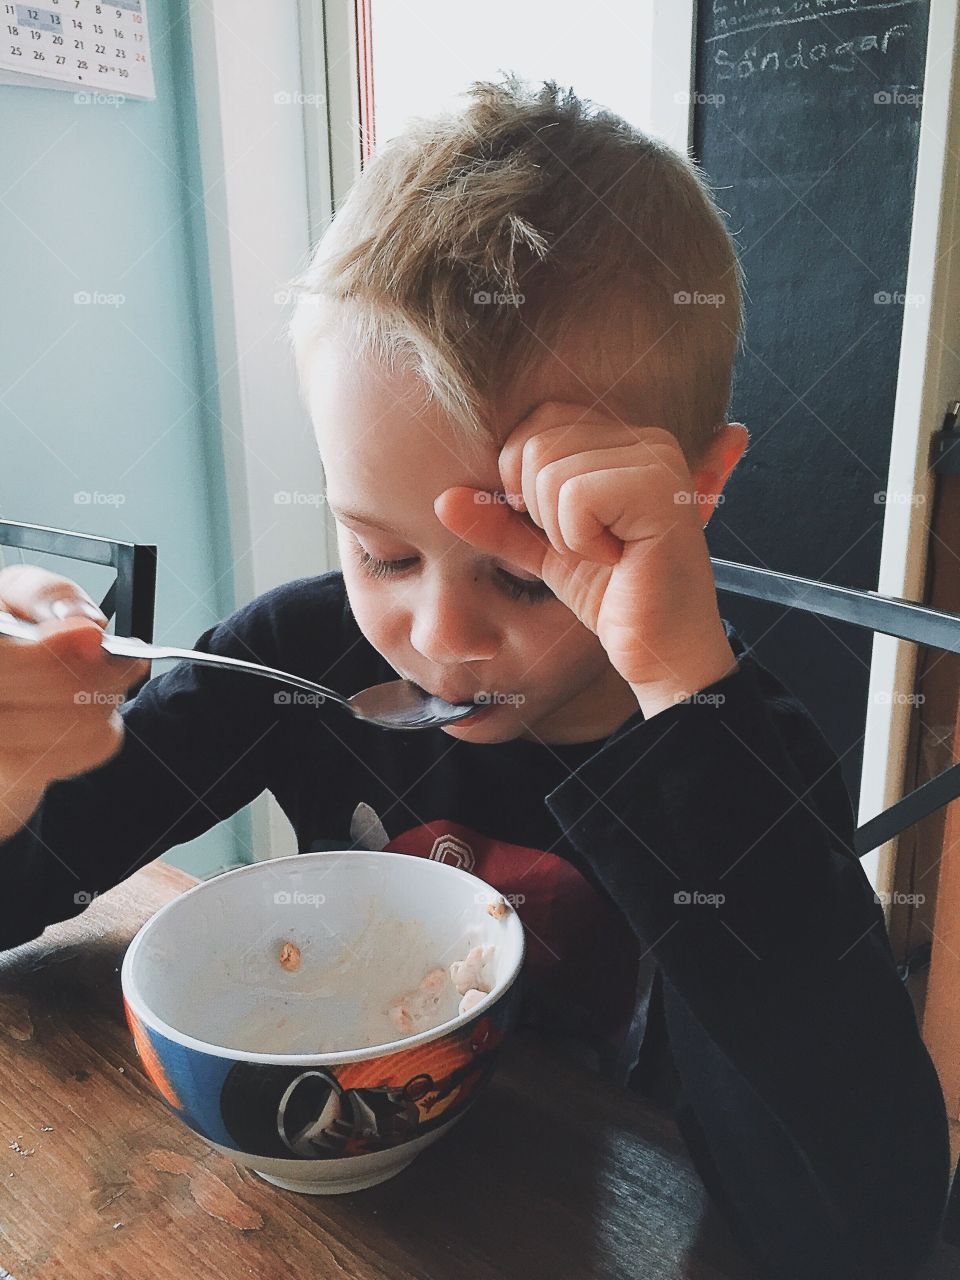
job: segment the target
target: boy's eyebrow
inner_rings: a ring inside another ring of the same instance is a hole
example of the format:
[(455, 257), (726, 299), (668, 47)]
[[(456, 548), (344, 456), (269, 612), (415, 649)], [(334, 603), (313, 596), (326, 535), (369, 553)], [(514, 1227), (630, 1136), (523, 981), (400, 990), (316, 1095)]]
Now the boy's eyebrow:
[(371, 526), (385, 532), (395, 534), (401, 537), (405, 536), (401, 530), (395, 529), (377, 520), (374, 516), (358, 510), (339, 506), (339, 505), (328, 501), (327, 506), (336, 517), (342, 518)]
[(329, 509), (337, 516), (369, 525), (389, 533), (397, 533), (397, 531), (377, 520), (372, 516), (362, 512), (340, 507), (328, 502)]

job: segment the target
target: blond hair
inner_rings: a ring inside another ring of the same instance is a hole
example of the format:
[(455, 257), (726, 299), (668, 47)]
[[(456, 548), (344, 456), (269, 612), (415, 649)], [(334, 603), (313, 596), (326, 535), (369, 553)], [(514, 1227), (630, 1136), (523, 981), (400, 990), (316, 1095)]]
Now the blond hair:
[(507, 393), (552, 350), (586, 383), (601, 379), (605, 405), (640, 425), (662, 425), (677, 436), (690, 462), (696, 459), (725, 418), (741, 322), (741, 276), (735, 246), (696, 163), (551, 81), (533, 91), (509, 74), (499, 82), (474, 82), (464, 111), (416, 121), (379, 151), (355, 183), (304, 273), (291, 283), (297, 302), (290, 330), (301, 380), (305, 379), (311, 351), (327, 330), (331, 313), (348, 320), (353, 350), (373, 353), (392, 368), (413, 368), (427, 391), (467, 436), (493, 438), (493, 418)]

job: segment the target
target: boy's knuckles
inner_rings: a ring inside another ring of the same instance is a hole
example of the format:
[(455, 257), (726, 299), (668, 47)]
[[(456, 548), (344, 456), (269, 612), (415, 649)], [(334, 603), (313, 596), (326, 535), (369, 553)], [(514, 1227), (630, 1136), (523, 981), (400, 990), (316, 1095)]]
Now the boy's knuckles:
[(48, 619), (41, 623), (37, 635), (37, 639), (41, 646), (51, 653), (69, 658), (73, 656), (92, 660), (102, 652), (103, 628), (92, 619), (73, 617), (64, 619)]
[(22, 617), (39, 621), (47, 617), (49, 607), (55, 600), (65, 598), (79, 598), (89, 600), (88, 594), (73, 581), (63, 576), (34, 565), (13, 565), (0, 570), (0, 605)]
[(507, 493), (517, 494), (521, 492), (524, 480), (530, 472), (535, 472), (546, 462), (561, 453), (570, 451), (569, 445), (561, 443), (571, 430), (569, 426), (536, 431), (525, 426), (511, 437), (498, 456), (499, 468), (502, 482)]
[(598, 421), (569, 423), (521, 436), (507, 445), (501, 455), (500, 471), (505, 488), (526, 492), (530, 479), (552, 463), (579, 456), (595, 455), (606, 450), (636, 449), (640, 457), (655, 457), (669, 449), (680, 457), (677, 441), (673, 436), (659, 428), (637, 428), (603, 419)]

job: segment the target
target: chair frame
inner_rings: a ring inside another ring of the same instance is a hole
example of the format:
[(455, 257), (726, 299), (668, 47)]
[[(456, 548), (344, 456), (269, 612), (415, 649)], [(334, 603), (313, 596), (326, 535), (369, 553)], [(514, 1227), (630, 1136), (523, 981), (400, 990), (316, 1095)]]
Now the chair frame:
[[(717, 589), (781, 604), (943, 650), (960, 653), (960, 616), (908, 601), (712, 558)], [(860, 858), (960, 795), (960, 762), (950, 766), (859, 827), (854, 834), (854, 850)], [(941, 1237), (948, 1243), (960, 1246), (960, 1160), (957, 1162), (941, 1227)]]
[[(153, 641), (157, 564), (156, 545), (133, 543), (44, 526), (0, 520), (0, 545), (20, 550), (60, 556), (86, 563), (114, 567), (116, 575), (100, 605), (108, 620), (114, 618), (116, 635), (134, 636), (147, 642)], [(148, 678), (129, 688), (127, 698), (133, 698)]]
[[(773, 602), (943, 650), (960, 653), (960, 616), (905, 600), (712, 558), (716, 589)], [(956, 763), (911, 792), (857, 829), (854, 839), (855, 852), (860, 858), (960, 795), (960, 763)]]

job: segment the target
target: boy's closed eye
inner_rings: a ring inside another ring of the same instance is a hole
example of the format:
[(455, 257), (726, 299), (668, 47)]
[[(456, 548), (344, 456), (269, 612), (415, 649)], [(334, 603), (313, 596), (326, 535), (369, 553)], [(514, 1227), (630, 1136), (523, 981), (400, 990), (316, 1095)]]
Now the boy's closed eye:
[[(369, 577), (377, 580), (406, 573), (414, 569), (420, 557), (411, 556), (394, 559), (381, 559), (372, 555), (354, 537), (351, 541), (356, 551), (359, 568)], [(496, 580), (511, 598), (532, 603), (554, 598), (554, 592), (539, 578), (522, 578), (500, 567), (494, 569)]]

